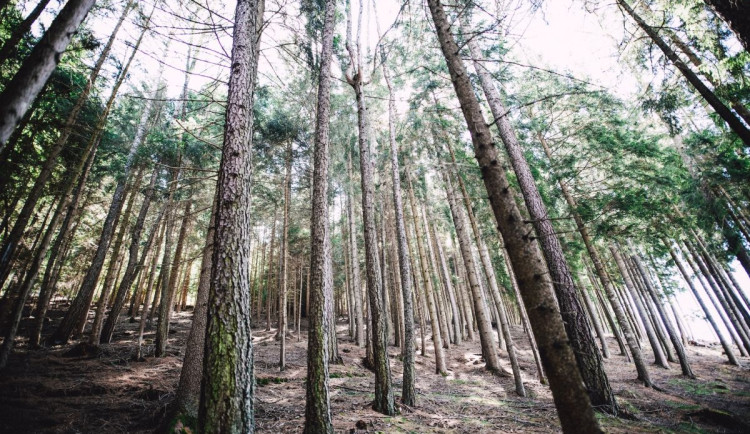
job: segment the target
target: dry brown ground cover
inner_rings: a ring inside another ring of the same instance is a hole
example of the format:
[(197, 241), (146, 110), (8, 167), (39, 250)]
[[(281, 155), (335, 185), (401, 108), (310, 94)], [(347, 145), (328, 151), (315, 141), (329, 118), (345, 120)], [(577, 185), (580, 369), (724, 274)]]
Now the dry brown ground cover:
[[(173, 398), (180, 372), (183, 346), (190, 328), (190, 313), (179, 313), (173, 318), (169, 357), (158, 359), (149, 356), (143, 361), (133, 361), (137, 324), (130, 324), (123, 318), (124, 330), (118, 330), (112, 345), (103, 346), (97, 354), (82, 354), (74, 345), (29, 351), (21, 341), (6, 370), (0, 374), (0, 433), (80, 433), (151, 432), (158, 426)], [(374, 376), (361, 365), (364, 350), (352, 344), (347, 335), (345, 323), (341, 323), (338, 334), (344, 365), (331, 365), (331, 399), (335, 428), (345, 433), (363, 426), (362, 432), (438, 432), (442, 433), (557, 432), (559, 428), (549, 389), (537, 381), (532, 356), (519, 328), (514, 331), (529, 397), (521, 399), (515, 395), (512, 378), (492, 376), (483, 370), (478, 341), (452, 346), (448, 352), (449, 376), (434, 375), (434, 364), (429, 340), (426, 356), (417, 355), (417, 381), (418, 401), (416, 409), (400, 407), (400, 414), (390, 418), (370, 410)], [(613, 355), (605, 365), (620, 405), (634, 416), (633, 420), (600, 415), (601, 424), (610, 432), (750, 432), (750, 370), (726, 365), (718, 347), (689, 346), (688, 353), (698, 380), (683, 379), (676, 364), (670, 371), (652, 367), (652, 374), (661, 391), (644, 388), (635, 382), (635, 370), (622, 356)], [(266, 332), (261, 325), (255, 334), (257, 392), (256, 411), (257, 431), (271, 433), (300, 432), (303, 424), (306, 335), (303, 330), (301, 342), (294, 336), (289, 341), (286, 372), (279, 372), (277, 365), (279, 343), (274, 340), (275, 331)], [(395, 391), (400, 394), (401, 367), (398, 348), (390, 348)], [(619, 352), (613, 340), (609, 347), (615, 355)]]

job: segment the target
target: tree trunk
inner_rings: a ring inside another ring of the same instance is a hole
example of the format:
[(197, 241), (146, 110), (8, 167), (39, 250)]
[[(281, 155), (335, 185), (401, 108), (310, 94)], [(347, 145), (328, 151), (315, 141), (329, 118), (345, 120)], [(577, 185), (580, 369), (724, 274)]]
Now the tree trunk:
[(0, 96), (0, 152), (4, 146), (21, 118), (44, 86), (56, 67), (76, 31), (96, 1), (92, 0), (69, 0), (59, 13), (11, 80), (6, 85)]
[(37, 20), (48, 4), (50, 0), (40, 0), (35, 7), (23, 21), (16, 26), (10, 36), (5, 41), (0, 49), (0, 67), (4, 65), (8, 59), (12, 56), (17, 47), (18, 44), (29, 31), (36, 20)]
[(264, 0), (239, 0), (236, 7), (232, 54), (232, 69), (230, 74), (223, 149), (217, 185), (218, 197), (212, 271), (207, 313), (208, 319), (205, 341), (205, 355), (198, 424), (200, 432), (252, 433), (254, 429), (254, 377), (251, 327), (250, 300), (251, 210), (253, 95), (256, 81), (260, 34), (263, 18)]
[(449, 175), (444, 174), (443, 178), (458, 240), (459, 247), (462, 255), (469, 286), (471, 291), (475, 309), (475, 316), (479, 330), (479, 336), (482, 349), (482, 354), (485, 360), (486, 368), (491, 372), (498, 374), (503, 372), (498, 359), (486, 302), (479, 281), (479, 277), (476, 273), (476, 267), (471, 249), (470, 241), (462, 208), (458, 204)]
[(331, 60), (332, 61), (336, 0), (326, 0), (321, 46), (320, 69), (318, 76), (317, 114), (314, 140), (312, 202), (310, 234), (311, 239), (310, 260), (307, 289), (309, 298), (306, 309), (308, 321), (307, 373), (306, 382), (305, 421), (304, 434), (333, 433), (332, 417), (330, 408), (329, 387), (328, 352), (327, 341), (330, 337), (325, 313), (326, 297), (330, 294), (333, 283), (329, 278), (331, 274), (326, 272), (326, 267), (331, 268), (332, 258), (324, 256), (331, 252), (326, 246), (330, 244), (328, 214), (328, 194), (330, 151), (329, 135), (330, 121)]
[(508, 249), (515, 274), (519, 280), (519, 286), (524, 288), (524, 301), (527, 305), (530, 319), (538, 341), (560, 419), (564, 431), (582, 433), (601, 432), (586, 391), (555, 300), (552, 285), (537, 246), (528, 236), (507, 179), (498, 158), (488, 126), (484, 119), (477, 99), (450, 29), (449, 21), (439, 0), (428, 0), (429, 6), (443, 54), (470, 133), (481, 172), (498, 225)]
[[(121, 24), (127, 14), (123, 14), (98, 59), (91, 73), (85, 86), (67, 117), (63, 128), (54, 144), (51, 148), (39, 172), (36, 176), (33, 187), (27, 194), (24, 204), (9, 235), (4, 239), (0, 253), (0, 287), (10, 273), (11, 260), (24, 232), (35, 207), (42, 194), (45, 187), (56, 166), (58, 157), (65, 146), (76, 124), (80, 111), (84, 106), (101, 70), (103, 65), (109, 54)], [(114, 103), (120, 87), (128, 75), (129, 68), (138, 50), (146, 32), (146, 26), (142, 32), (112, 89), (110, 96), (84, 152), (80, 164), (84, 164), (88, 154), (98, 147), (100, 138), (106, 125), (108, 115)], [(10, 90), (10, 83), (6, 85), (5, 92)], [(0, 118), (0, 131), (3, 127), (3, 120)], [(0, 150), (4, 140), (0, 136)], [(1, 118), (2, 114), (3, 107), (0, 111)]]
[[(158, 235), (155, 244), (157, 246), (152, 258), (151, 261), (149, 276), (146, 286), (146, 292), (143, 301), (143, 308), (139, 323), (139, 330), (138, 343), (136, 355), (136, 360), (140, 360), (143, 341), (143, 336), (149, 314), (149, 302), (153, 291), (154, 293), (154, 278), (156, 274), (156, 270), (158, 263), (159, 256), (161, 252), (162, 242), (166, 228), (166, 221), (162, 224), (157, 224), (154, 229)], [(166, 204), (165, 207), (161, 214), (162, 216), (166, 211)], [(138, 307), (136, 307), (134, 316), (137, 315)], [(156, 299), (157, 293), (154, 297), (154, 302)]]
[(665, 240), (662, 240), (663, 244), (668, 248), (671, 256), (681, 274), (700, 306), (706, 316), (707, 321), (709, 322), (718, 337), (730, 364), (737, 366), (739, 366), (739, 362), (733, 352), (731, 346), (725, 338), (714, 318), (704, 301), (697, 290), (685, 268), (670, 243)]
[[(136, 176), (134, 184), (130, 189), (131, 191), (123, 216), (123, 221), (119, 228), (112, 251), (110, 259), (110, 264), (105, 277), (103, 288), (96, 305), (96, 311), (89, 338), (89, 344), (95, 346), (99, 344), (104, 320), (104, 314), (109, 304), (109, 300), (116, 276), (114, 272), (115, 268), (121, 266), (122, 259), (120, 252), (125, 233), (128, 229), (130, 218), (135, 200), (139, 194), (140, 187), (143, 175), (143, 168), (141, 168)], [(144, 206), (143, 203), (137, 219), (139, 220), (142, 214), (145, 221), (145, 215), (143, 211)], [(152, 182), (155, 182), (156, 175), (152, 175)], [(136, 226), (139, 222), (142, 227), (144, 221), (137, 221)]]
[(281, 254), (280, 259), (282, 268), (279, 289), (279, 315), (278, 334), (280, 337), (280, 351), (279, 366), (280, 372), (286, 369), (286, 344), (287, 322), (287, 294), (288, 278), (289, 220), (292, 176), (291, 172), (292, 168), (292, 143), (290, 140), (287, 145), (286, 154), (286, 172), (284, 182), (284, 202), (283, 217)]
[(430, 318), (436, 365), (435, 368), (435, 373), (443, 376), (447, 375), (447, 370), (439, 322), (433, 297), (434, 293), (432, 285), (432, 280), (429, 274), (429, 265), (424, 250), (424, 243), (418, 222), (418, 215), (415, 202), (411, 180), (407, 175), (407, 181), (409, 188), (409, 198), (411, 207), (412, 221), (414, 228), (418, 253), (421, 263), (422, 279), (424, 283), (424, 289)]
[(353, 198), (353, 190), (352, 185), (353, 181), (351, 158), (352, 150), (347, 153), (348, 186), (347, 199), (347, 218), (349, 226), (349, 231), (350, 243), (348, 252), (351, 269), (353, 296), (354, 303), (353, 308), (355, 313), (356, 329), (355, 333), (357, 346), (361, 348), (365, 345), (365, 337), (363, 311), (361, 292), (362, 294), (361, 277), (358, 249)]

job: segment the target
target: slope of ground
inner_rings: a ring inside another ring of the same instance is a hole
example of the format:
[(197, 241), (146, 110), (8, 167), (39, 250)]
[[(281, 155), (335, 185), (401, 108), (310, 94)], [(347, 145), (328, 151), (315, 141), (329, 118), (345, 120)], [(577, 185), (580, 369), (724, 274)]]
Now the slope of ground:
[[(21, 340), (6, 370), (0, 374), (0, 433), (151, 432), (158, 425), (174, 395), (180, 372), (183, 347), (189, 331), (191, 314), (186, 312), (174, 315), (167, 357), (159, 359), (149, 356), (143, 361), (134, 361), (138, 324), (131, 324), (123, 317), (113, 344), (104, 346), (95, 354), (72, 351), (73, 345), (29, 351)], [(549, 389), (537, 380), (533, 359), (520, 328), (514, 331), (529, 398), (515, 396), (512, 377), (495, 377), (483, 371), (478, 342), (468, 342), (448, 349), (449, 376), (434, 375), (431, 341), (427, 341), (427, 356), (416, 355), (418, 403), (415, 408), (398, 407), (401, 413), (390, 418), (369, 409), (373, 394), (373, 374), (362, 367), (364, 351), (351, 343), (343, 321), (338, 332), (343, 365), (331, 365), (331, 400), (335, 429), (343, 431), (474, 433), (481, 432), (555, 432), (560, 430)], [(610, 343), (613, 355), (605, 364), (615, 393), (623, 409), (634, 416), (633, 420), (600, 415), (601, 424), (610, 432), (750, 432), (750, 371), (726, 365), (718, 347), (689, 346), (688, 352), (697, 380), (681, 377), (677, 364), (670, 370), (651, 367), (652, 375), (661, 391), (645, 388), (636, 383), (634, 368), (617, 352), (616, 342)], [(279, 344), (274, 340), (275, 330), (265, 331), (261, 327), (254, 332), (257, 387), (256, 418), (258, 433), (300, 432), (304, 421), (306, 334), (289, 339), (286, 371), (280, 373), (277, 365)], [(396, 395), (400, 395), (401, 366), (398, 347), (389, 350)], [(153, 333), (146, 335), (147, 355), (151, 349)]]

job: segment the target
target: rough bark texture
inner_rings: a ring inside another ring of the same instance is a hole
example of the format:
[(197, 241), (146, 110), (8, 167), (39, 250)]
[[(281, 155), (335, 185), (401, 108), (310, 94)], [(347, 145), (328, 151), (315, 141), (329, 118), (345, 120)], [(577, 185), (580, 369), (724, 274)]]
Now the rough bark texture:
[(326, 247), (330, 243), (327, 200), (330, 152), (329, 134), (331, 78), (331, 68), (335, 19), (336, 0), (325, 0), (325, 11), (320, 69), (318, 79), (317, 117), (314, 142), (313, 181), (312, 201), (310, 266), (308, 278), (308, 289), (309, 301), (307, 305), (308, 337), (305, 420), (304, 432), (308, 434), (333, 433), (333, 429), (329, 393), (328, 348), (326, 343), (329, 331), (325, 313), (325, 299), (333, 282), (327, 278), (331, 275), (325, 272), (325, 268), (330, 265), (330, 259), (326, 260), (325, 255), (330, 252)]
[(555, 299), (553, 289), (536, 243), (528, 236), (507, 179), (498, 160), (498, 156), (463, 62), (459, 55), (459, 48), (450, 32), (450, 23), (439, 0), (427, 0), (435, 24), (441, 48), (446, 60), (453, 84), (474, 145), (475, 152), (493, 211), (510, 256), (510, 261), (518, 280), (549, 380), (558, 413), (564, 431), (582, 433), (601, 432), (582, 381)]
[(263, 0), (239, 0), (236, 7), (223, 147), (217, 186), (217, 208), (210, 290), (208, 302), (208, 321), (205, 340), (205, 353), (198, 425), (201, 433), (252, 433), (254, 429), (254, 379), (250, 305), (251, 209), (253, 97), (257, 67), (259, 34), (258, 30), (262, 21)]
[(0, 152), (18, 123), (49, 78), (56, 67), (77, 29), (96, 1), (92, 0), (69, 0), (58, 14), (50, 26), (26, 59), (11, 81), (6, 86), (0, 96)]
[(50, 0), (40, 0), (37, 4), (25, 19), (14, 28), (11, 34), (0, 49), (0, 67), (5, 63), (13, 53), (17, 45), (28, 32), (30, 31), (33, 24), (38, 18), (47, 6)]

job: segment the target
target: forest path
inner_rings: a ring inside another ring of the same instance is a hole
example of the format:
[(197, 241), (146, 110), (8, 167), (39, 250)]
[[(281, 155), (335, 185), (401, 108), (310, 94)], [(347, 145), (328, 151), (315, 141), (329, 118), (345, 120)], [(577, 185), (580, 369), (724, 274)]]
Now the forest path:
[[(128, 323), (124, 317), (111, 345), (103, 346), (97, 355), (65, 355), (73, 346), (30, 351), (19, 340), (18, 351), (11, 358), (8, 368), (0, 376), (0, 433), (151, 432), (157, 425), (174, 393), (180, 374), (182, 351), (190, 326), (191, 312), (174, 314), (167, 358), (156, 359), (150, 356), (140, 362), (133, 361), (137, 324)], [(341, 354), (345, 364), (331, 366), (331, 402), (335, 429), (346, 432), (362, 427), (371, 432), (454, 432), (458, 433), (501, 432), (558, 432), (559, 426), (549, 389), (538, 382), (532, 356), (520, 327), (513, 329), (529, 398), (515, 396), (512, 376), (497, 377), (484, 372), (478, 342), (466, 342), (447, 351), (448, 377), (435, 375), (431, 341), (427, 341), (427, 356), (416, 356), (418, 402), (415, 409), (400, 407), (400, 415), (386, 417), (371, 410), (373, 375), (362, 367), (364, 352), (348, 339), (345, 322), (340, 322), (338, 332)], [(750, 370), (726, 365), (718, 347), (687, 346), (698, 380), (681, 378), (678, 365), (667, 371), (651, 365), (652, 376), (663, 392), (642, 387), (635, 380), (635, 368), (617, 354), (616, 343), (612, 339), (613, 356), (604, 364), (621, 407), (636, 416), (638, 420), (626, 420), (600, 415), (601, 424), (610, 432), (750, 432)], [(287, 370), (279, 373), (277, 364), (279, 343), (273, 339), (276, 330), (265, 332), (262, 327), (254, 331), (257, 390), (256, 425), (258, 433), (300, 432), (304, 421), (306, 332), (299, 343), (294, 334), (288, 339)], [(401, 365), (398, 348), (389, 347), (396, 396), (400, 395)], [(152, 329), (145, 339), (151, 355), (153, 333)], [(649, 350), (644, 347), (647, 361), (654, 360)]]

